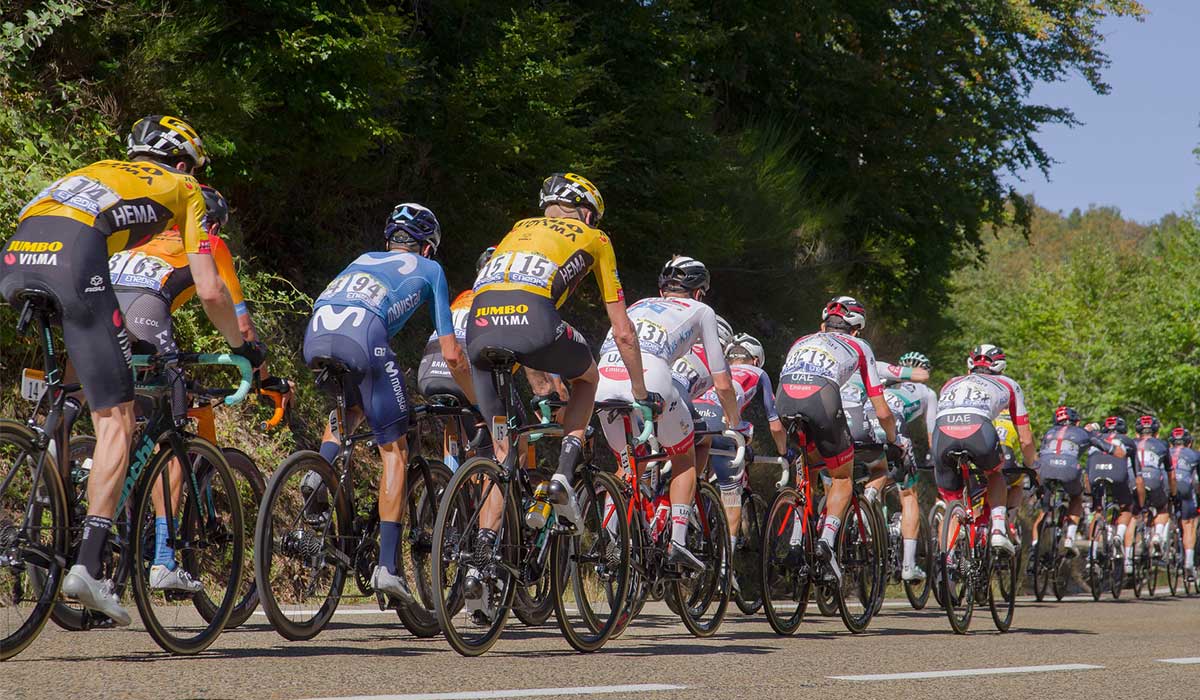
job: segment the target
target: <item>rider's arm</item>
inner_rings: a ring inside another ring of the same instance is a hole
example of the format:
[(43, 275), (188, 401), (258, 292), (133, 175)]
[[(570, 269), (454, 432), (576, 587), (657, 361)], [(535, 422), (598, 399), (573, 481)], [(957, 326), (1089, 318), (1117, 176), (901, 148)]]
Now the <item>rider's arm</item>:
[(210, 235), (212, 254), (218, 273), (228, 289), (236, 314), (240, 330), (244, 339), (248, 341), (259, 340), (256, 330), (244, 299), (244, 294), (237, 276), (233, 257), (226, 243), (218, 236)]
[(1021, 423), (1017, 423), (1014, 417), (1014, 422), (1017, 434), (1021, 447), (1023, 459), (1026, 465), (1033, 465), (1036, 461), (1037, 455), (1031, 428), (1027, 421)]
[(731, 429), (735, 429), (739, 427), (741, 420), (736, 391), (728, 369), (712, 373), (713, 386), (716, 392), (724, 414), (727, 426)]
[(1118, 458), (1125, 458), (1125, 453), (1123, 446), (1118, 442), (1109, 442), (1098, 436), (1092, 436), (1089, 441), (1092, 446), (1106, 453)]
[(883, 427), (889, 443), (895, 443), (897, 439), (896, 423), (895, 418), (882, 394), (882, 393), (869, 397), (874, 408), (881, 427)]
[(234, 303), (226, 285), (220, 276), (212, 255), (208, 253), (189, 253), (187, 256), (197, 294), (209, 319), (222, 334), (231, 347), (240, 347), (245, 343), (236, 314)]
[(768, 421), (769, 429), (778, 454), (783, 455), (787, 452), (787, 434), (778, 415), (773, 388), (769, 375), (764, 371), (760, 371), (759, 385), (758, 390), (762, 397), (764, 407)]
[(612, 326), (612, 335), (623, 362), (630, 375), (631, 387), (634, 398), (640, 400), (646, 398), (647, 394), (640, 348), (635, 328), (628, 315), (623, 298), (616, 301), (607, 302), (605, 306), (608, 317)]

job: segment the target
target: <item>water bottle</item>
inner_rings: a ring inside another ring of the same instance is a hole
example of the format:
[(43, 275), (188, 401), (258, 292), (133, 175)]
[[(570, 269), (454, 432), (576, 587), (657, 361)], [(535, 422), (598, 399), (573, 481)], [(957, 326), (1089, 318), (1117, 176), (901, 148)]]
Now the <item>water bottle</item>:
[(548, 482), (542, 482), (536, 488), (534, 494), (534, 500), (530, 505), (525, 515), (525, 522), (528, 527), (535, 530), (539, 530), (545, 526), (551, 511), (551, 506), (548, 500)]
[(670, 520), (670, 501), (666, 496), (660, 495), (654, 500), (655, 510), (651, 530), (652, 540), (657, 540), (664, 530), (667, 524)]

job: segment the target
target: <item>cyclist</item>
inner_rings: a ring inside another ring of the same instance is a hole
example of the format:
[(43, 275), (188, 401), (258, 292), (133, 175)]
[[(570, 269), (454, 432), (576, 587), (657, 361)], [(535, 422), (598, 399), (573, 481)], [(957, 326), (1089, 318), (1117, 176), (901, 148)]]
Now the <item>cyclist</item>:
[[(1044, 434), (1038, 451), (1036, 467), (1043, 485), (1050, 480), (1059, 480), (1069, 498), (1068, 513), (1068, 522), (1063, 543), (1066, 554), (1072, 557), (1076, 555), (1075, 541), (1082, 512), (1083, 482), (1080, 460), (1093, 449), (1120, 459), (1126, 456), (1125, 450), (1119, 441), (1105, 440), (1080, 426), (1081, 417), (1075, 408), (1063, 405), (1056, 408), (1054, 416), (1054, 426)], [(1050, 491), (1045, 490), (1042, 505), (1034, 522), (1031, 549), (1037, 552), (1039, 526), (1049, 509)]]
[(1005, 407), (1009, 410), (1018, 435), (1025, 465), (1034, 462), (1035, 452), (1022, 389), (1016, 381), (1003, 375), (1006, 365), (1006, 355), (1000, 347), (983, 343), (972, 350), (967, 359), (968, 374), (951, 379), (942, 387), (937, 408), (938, 413), (933, 443), (935, 474), (940, 496), (946, 500), (957, 498), (964, 486), (959, 466), (949, 454), (953, 451), (966, 451), (972, 462), (987, 476), (987, 500), (991, 507), (990, 517), (991, 527), (990, 545), (1011, 554), (1016, 551), (1006, 527), (1007, 504), (1006, 493), (1007, 485), (1000, 470), (1003, 461), (1000, 442), (993, 422)]
[[(172, 315), (196, 294), (196, 284), (178, 227), (157, 234), (141, 245), (114, 254), (109, 260), (110, 279), (132, 340), (141, 342), (160, 354), (177, 353)], [(228, 222), (229, 210), (227, 202), (217, 190), (206, 185), (200, 185), (207, 211), (203, 222), (212, 259), (234, 305), (240, 332), (245, 342), (256, 343), (259, 338), (244, 300), (231, 252), (218, 232)], [(152, 493), (156, 515), (155, 534), (156, 538), (155, 557), (150, 572), (150, 586), (156, 589), (173, 589), (196, 593), (202, 589), (202, 584), (176, 565), (174, 548), (170, 545), (161, 488), (155, 488)], [(177, 420), (186, 418), (187, 392), (178, 367), (168, 366), (166, 371), (172, 387), (174, 413)], [(183, 491), (177, 465), (171, 469), (172, 499), (176, 500)], [(265, 363), (259, 367), (260, 376), (267, 377)]]
[[(384, 466), (379, 489), (380, 559), (373, 571), (369, 585), (411, 604), (414, 599), (403, 576), (398, 573), (396, 560), (405, 507), (408, 452), (409, 403), (402, 370), (389, 344), (421, 306), (428, 301), (444, 359), (460, 387), (470, 387), (469, 373), (454, 332), (447, 282), (441, 265), (431, 259), (441, 242), (441, 227), (433, 212), (417, 203), (398, 204), (389, 215), (383, 231), (385, 251), (363, 253), (334, 278), (316, 300), (303, 342), (303, 358), (311, 367), (319, 357), (332, 357), (348, 365), (357, 389), (349, 398), (346, 426), (327, 425), (320, 451), (331, 463), (339, 450), (338, 435), (349, 435), (364, 417), (371, 429)], [(312, 492), (314, 479), (310, 471), (301, 490)], [(323, 488), (321, 494), (309, 500), (325, 507)]]
[[(702, 343), (707, 356), (714, 386), (727, 425), (736, 428), (741, 424), (737, 395), (720, 345), (715, 314), (702, 300), (711, 285), (708, 270), (700, 261), (684, 256), (675, 256), (665, 264), (658, 278), (659, 296), (642, 299), (628, 308), (628, 316), (634, 325), (639, 339), (647, 389), (663, 397), (663, 412), (656, 420), (657, 436), (665, 453), (671, 457), (672, 473), (670, 487), (672, 533), (668, 556), (671, 563), (695, 570), (703, 570), (704, 564), (686, 548), (686, 539), (696, 488), (696, 456), (692, 420), (686, 398), (678, 393), (672, 377), (671, 364), (689, 349), (688, 341), (696, 337)], [(611, 332), (600, 349), (598, 400), (632, 399), (630, 374)], [(618, 416), (601, 416), (600, 422), (610, 447), (617, 448), (625, 443), (624, 425)]]
[(1116, 538), (1121, 541), (1125, 574), (1131, 574), (1133, 570), (1132, 552), (1134, 532), (1130, 525), (1133, 516), (1140, 512), (1140, 506), (1134, 499), (1132, 488), (1138, 476), (1137, 443), (1126, 434), (1127, 428), (1126, 421), (1121, 416), (1110, 416), (1105, 419), (1100, 438), (1112, 443), (1120, 443), (1126, 453), (1124, 458), (1115, 457), (1111, 453), (1091, 447), (1088, 451), (1087, 467), (1090, 489), (1095, 494), (1098, 479), (1111, 480), (1113, 501), (1121, 508), (1117, 520)]
[[(477, 276), (466, 338), (479, 406), (489, 424), (502, 417), (503, 409), (491, 377), (491, 362), (484, 351), (492, 346), (511, 350), (522, 365), (560, 375), (570, 386), (570, 397), (561, 418), (564, 432), (557, 470), (549, 486), (549, 496), (559, 521), (576, 525), (580, 516), (571, 481), (582, 456), (582, 440), (592, 413), (599, 376), (585, 337), (560, 317), (558, 309), (594, 269), (611, 327), (616, 348), (629, 371), (633, 400), (654, 403), (647, 393), (638, 338), (626, 310), (611, 240), (604, 232), (594, 227), (604, 215), (604, 201), (591, 181), (573, 173), (555, 173), (543, 181), (539, 202), (545, 216), (518, 221), (497, 247), (493, 257)], [(496, 489), (481, 510), (481, 529), (476, 541), (481, 557), (490, 557), (502, 514), (502, 498)], [(506, 459), (508, 446), (500, 441), (494, 446), (497, 460)]]
[(1139, 467), (1136, 480), (1139, 502), (1143, 509), (1149, 505), (1156, 510), (1151, 545), (1157, 557), (1163, 541), (1170, 514), (1167, 505), (1176, 498), (1177, 486), (1168, 445), (1157, 437), (1162, 424), (1154, 415), (1143, 415), (1136, 421), (1136, 448)]
[(1193, 440), (1189, 431), (1181, 427), (1175, 427), (1170, 434), (1171, 455), (1177, 488), (1179, 507), (1178, 517), (1182, 524), (1183, 536), (1185, 574), (1189, 582), (1195, 582), (1195, 553), (1197, 514), (1196, 472), (1200, 462), (1200, 453), (1191, 448)]
[(192, 127), (176, 117), (155, 115), (137, 121), (127, 138), (127, 161), (103, 160), (69, 173), (42, 190), (21, 210), (17, 231), (0, 252), (0, 296), (14, 305), (22, 290), (48, 290), (58, 302), (65, 347), (91, 409), (97, 444), (88, 484), (88, 509), (78, 555), (63, 582), (63, 592), (86, 607), (106, 615), (122, 626), (131, 621), (108, 581), (98, 579), (118, 497), (125, 477), (134, 422), (130, 341), (108, 274), (108, 256), (177, 225), (204, 311), (236, 352), (260, 366), (265, 352), (261, 345), (244, 341), (238, 326), (232, 300), (217, 271), (202, 223), (206, 206), (193, 172), (209, 162), (201, 139)]
[[(678, 386), (681, 396), (685, 396), (694, 401), (712, 388), (712, 378), (704, 348), (702, 343), (695, 343), (686, 353), (673, 364), (672, 369), (673, 378)], [(733, 340), (734, 335), (731, 325), (722, 317), (716, 314), (717, 329), (723, 349)], [(700, 416), (693, 410), (693, 417), (700, 421)], [(704, 464), (704, 459), (700, 458), (700, 463)]]
[[(898, 364), (902, 369), (900, 382), (889, 378), (888, 374), (882, 374), (885, 385), (884, 396), (897, 420), (897, 432), (902, 435), (911, 430), (919, 418), (923, 418), (926, 438), (931, 444), (937, 417), (937, 395), (923, 383), (928, 379), (931, 361), (920, 352), (907, 352), (899, 358)], [(898, 484), (900, 488), (901, 520), (901, 534), (903, 545), (901, 579), (907, 581), (923, 581), (926, 574), (916, 562), (916, 556), (921, 516), (918, 495), (916, 490), (917, 474), (910, 449), (906, 473)], [(910, 372), (909, 378), (902, 377), (904, 372)]]
[[(872, 348), (859, 335), (865, 326), (865, 307), (851, 296), (837, 296), (823, 308), (820, 331), (795, 340), (786, 357), (775, 402), (780, 417), (805, 419), (810, 463), (816, 465), (819, 453), (832, 480), (827, 490), (826, 507), (820, 526), (820, 537), (816, 549), (817, 556), (829, 566), (829, 573), (840, 582), (841, 574), (834, 552), (835, 540), (852, 494), (853, 443), (844, 416), (840, 388), (855, 374), (859, 375), (889, 443), (897, 443), (896, 422), (884, 399)], [(803, 531), (798, 520), (794, 525), (790, 543), (793, 551), (789, 557), (799, 559)]]

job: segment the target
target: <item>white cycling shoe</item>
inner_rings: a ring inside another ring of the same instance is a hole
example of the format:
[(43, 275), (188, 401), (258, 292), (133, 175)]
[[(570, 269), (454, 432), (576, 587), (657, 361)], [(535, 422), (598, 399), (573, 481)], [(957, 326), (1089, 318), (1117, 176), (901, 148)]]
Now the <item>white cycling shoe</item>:
[(1015, 554), (1015, 547), (1012, 541), (1005, 532), (997, 531), (992, 531), (990, 538), (990, 543), (991, 547), (1005, 552), (1010, 555)]
[(77, 564), (72, 566), (64, 580), (62, 591), (67, 597), (75, 599), (85, 607), (108, 616), (117, 626), (128, 626), (131, 621), (130, 615), (120, 604), (119, 597), (115, 594), (113, 582), (109, 579), (98, 580), (92, 577), (83, 565)]
[(911, 567), (902, 567), (901, 580), (908, 582), (917, 582), (924, 581), (927, 575), (921, 567), (915, 564)]
[(200, 581), (195, 579), (184, 569), (178, 566), (172, 570), (164, 565), (152, 565), (149, 578), (151, 588), (155, 590), (172, 590), (190, 593), (197, 593), (203, 591), (203, 585)]

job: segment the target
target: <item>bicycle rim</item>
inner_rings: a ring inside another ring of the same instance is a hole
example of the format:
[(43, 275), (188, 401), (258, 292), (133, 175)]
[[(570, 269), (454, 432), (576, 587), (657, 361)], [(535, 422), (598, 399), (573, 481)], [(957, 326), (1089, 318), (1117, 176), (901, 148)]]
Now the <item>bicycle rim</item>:
[[(264, 612), (276, 631), (285, 638), (293, 641), (311, 639), (319, 633), (332, 617), (339, 603), (351, 561), (344, 544), (353, 540), (350, 516), (341, 499), (335, 499), (337, 484), (332, 468), (324, 458), (312, 451), (300, 451), (286, 459), (269, 481), (255, 526), (254, 564), (256, 585)], [(306, 496), (301, 490), (301, 482), (310, 470), (320, 475), (330, 507), (322, 508), (317, 503), (319, 488)]]
[(763, 607), (770, 625), (778, 635), (793, 635), (802, 621), (808, 603), (811, 585), (807, 570), (811, 563), (806, 556), (812, 551), (810, 530), (805, 525), (799, 550), (806, 561), (789, 563), (790, 541), (798, 517), (803, 517), (803, 502), (800, 493), (792, 488), (785, 488), (777, 494), (768, 513), (764, 534), (762, 558)]
[(989, 587), (989, 608), (996, 628), (1001, 632), (1009, 632), (1014, 615), (1019, 567), (1019, 557), (1014, 556), (1000, 550), (993, 550), (991, 554), (990, 573), (992, 581)]
[(425, 638), (436, 636), (440, 631), (434, 607), (431, 562), (433, 532), (440, 498), (453, 473), (441, 461), (427, 460), (429, 482), (419, 462), (409, 466), (407, 485), (408, 501), (406, 516), (406, 537), (402, 538), (400, 560), (416, 600), (413, 604), (398, 604), (397, 614), (402, 623), (415, 636)]
[(730, 600), (730, 562), (728, 525), (718, 489), (709, 482), (700, 482), (697, 492), (698, 505), (694, 507), (686, 545), (706, 567), (699, 573), (686, 573), (674, 583), (676, 598), (680, 605), (680, 615), (685, 627), (696, 637), (707, 637), (715, 633), (722, 623)]
[[(236, 482), (236, 489), (241, 501), (243, 512), (243, 527), (242, 538), (249, 550), (245, 554), (245, 561), (253, 561), (254, 528), (256, 523), (258, 507), (265, 489), (264, 480), (253, 460), (242, 451), (232, 448), (221, 448)], [(248, 620), (258, 605), (258, 594), (252, 565), (243, 567), (236, 603), (225, 625), (226, 630), (239, 627)], [(215, 618), (217, 607), (207, 595), (199, 594), (193, 599), (197, 610), (208, 622)]]
[(965, 507), (959, 500), (947, 504), (939, 541), (950, 544), (942, 559), (941, 572), (944, 601), (943, 607), (954, 631), (959, 634), (965, 634), (968, 630), (975, 603), (974, 586), (971, 568), (974, 564), (970, 546)]
[(882, 529), (870, 504), (860, 500), (860, 511), (856, 514), (853, 500), (848, 510), (837, 539), (838, 559), (843, 575), (841, 586), (835, 587), (838, 612), (846, 628), (853, 633), (860, 633), (866, 629), (875, 613), (882, 582), (882, 565), (879, 536)]
[(761, 577), (762, 569), (761, 564), (763, 541), (767, 505), (760, 495), (743, 492), (741, 519), (738, 545), (733, 553), (733, 569), (738, 585), (734, 592), (734, 601), (743, 614), (752, 615), (759, 611), (763, 604)]

